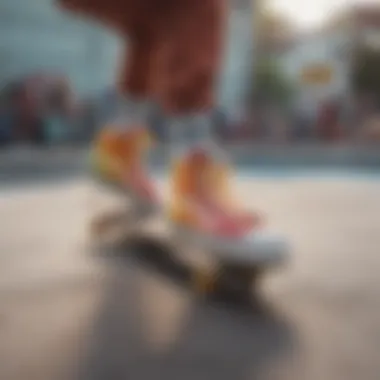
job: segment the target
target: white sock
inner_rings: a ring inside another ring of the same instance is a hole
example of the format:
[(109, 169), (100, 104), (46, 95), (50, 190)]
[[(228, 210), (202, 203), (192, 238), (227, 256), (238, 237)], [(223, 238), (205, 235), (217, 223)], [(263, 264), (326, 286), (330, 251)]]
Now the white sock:
[(168, 139), (169, 137), (169, 151), (170, 159), (177, 159), (189, 152), (189, 150), (196, 148), (204, 149), (217, 160), (226, 160), (226, 158), (213, 135), (212, 130), (212, 119), (210, 114), (205, 113), (203, 114), (197, 114), (184, 117), (179, 117), (171, 119), (168, 126), (169, 130)]
[(111, 120), (115, 127), (119, 127), (125, 129), (138, 125), (144, 126), (148, 123), (148, 119), (152, 108), (152, 101), (145, 99), (139, 99), (131, 97), (123, 97), (120, 101), (117, 107), (115, 114)]

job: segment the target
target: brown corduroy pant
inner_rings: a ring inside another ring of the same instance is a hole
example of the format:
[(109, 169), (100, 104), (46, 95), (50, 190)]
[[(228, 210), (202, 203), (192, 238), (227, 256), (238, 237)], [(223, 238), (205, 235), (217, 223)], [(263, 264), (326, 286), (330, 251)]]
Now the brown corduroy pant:
[(225, 8), (224, 0), (58, 0), (61, 6), (72, 11), (97, 20), (115, 30), (128, 41), (128, 59), (124, 59), (118, 81), (119, 88), (124, 93), (141, 98), (149, 98), (157, 102), (169, 114), (177, 115), (204, 111), (214, 106), (214, 88), (219, 72), (223, 42), (223, 35), (225, 20)]

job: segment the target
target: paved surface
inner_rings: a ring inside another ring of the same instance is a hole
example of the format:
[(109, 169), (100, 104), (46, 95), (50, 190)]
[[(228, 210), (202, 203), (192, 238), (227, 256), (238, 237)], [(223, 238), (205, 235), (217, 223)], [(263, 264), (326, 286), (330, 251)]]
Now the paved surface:
[(242, 199), (266, 211), (270, 222), (288, 235), (294, 247), (294, 254), (291, 266), (282, 272), (268, 276), (261, 291), (269, 306), (260, 311), (244, 311), (228, 305), (218, 306), (202, 302), (168, 280), (145, 270), (129, 260), (106, 259), (90, 255), (85, 236), (85, 225), (90, 213), (86, 180), (76, 179), (32, 187), (10, 186), (0, 191), (0, 378), (6, 380), (56, 380), (60, 379), (111, 380), (125, 379), (206, 380), (281, 379), (298, 380), (378, 380), (380, 368), (380, 182), (368, 180), (330, 179), (282, 179), (241, 180), (239, 187)]

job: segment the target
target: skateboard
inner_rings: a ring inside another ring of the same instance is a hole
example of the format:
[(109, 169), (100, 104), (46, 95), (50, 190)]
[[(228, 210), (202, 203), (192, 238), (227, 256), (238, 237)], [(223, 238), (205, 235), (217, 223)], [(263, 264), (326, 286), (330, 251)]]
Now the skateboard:
[(90, 230), (92, 239), (98, 239), (115, 229), (119, 231), (117, 235), (125, 242), (129, 239), (149, 240), (152, 251), (167, 254), (167, 260), (176, 261), (187, 267), (187, 282), (196, 293), (201, 296), (209, 296), (215, 294), (227, 294), (234, 297), (247, 298), (257, 290), (264, 273), (280, 268), (287, 263), (289, 248), (285, 239), (279, 235), (263, 230), (258, 230), (242, 239), (234, 239), (209, 236), (171, 223), (165, 214), (165, 208), (161, 205), (144, 202), (129, 191), (121, 187), (102, 183), (107, 187), (118, 194), (129, 206), (110, 213), (103, 213), (91, 221)]

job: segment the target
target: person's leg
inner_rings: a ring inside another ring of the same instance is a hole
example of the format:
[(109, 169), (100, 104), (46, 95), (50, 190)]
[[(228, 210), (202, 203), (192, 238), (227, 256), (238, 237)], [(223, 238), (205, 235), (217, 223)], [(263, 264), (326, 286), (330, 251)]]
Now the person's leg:
[[(258, 216), (242, 210), (235, 202), (231, 202), (232, 195), (227, 182), (228, 172), (227, 158), (221, 148), (217, 146), (212, 127), (213, 120), (212, 111), (215, 105), (216, 89), (220, 68), (227, 14), (224, 2), (219, 0), (190, 1), (184, 0), (172, 14), (177, 18), (166, 24), (170, 25), (165, 36), (168, 40), (159, 62), (165, 75), (161, 75), (162, 84), (159, 88), (164, 108), (170, 117), (170, 127), (172, 151), (172, 161), (176, 162), (172, 173), (173, 194), (171, 198), (177, 204), (187, 205), (190, 215), (194, 209), (194, 200), (209, 216), (202, 218), (210, 232), (226, 234), (243, 234), (258, 223)], [(200, 179), (200, 173), (204, 174), (209, 185), (202, 195), (198, 193), (194, 199), (194, 185), (185, 188), (177, 183), (190, 182), (197, 183)], [(201, 149), (207, 156), (207, 164), (197, 170), (186, 170)], [(184, 178), (187, 171), (190, 178)], [(175, 204), (172, 209), (179, 209)]]
[[(103, 179), (107, 179), (126, 190), (133, 200), (138, 195), (149, 201), (155, 200), (151, 184), (145, 172), (143, 162), (147, 147), (146, 140), (146, 132), (152, 97), (151, 77), (150, 73), (155, 53), (156, 39), (157, 34), (152, 27), (154, 25), (146, 15), (148, 0), (125, 0), (121, 1), (109, 0), (60, 0), (63, 6), (73, 11), (95, 19), (117, 31), (125, 42), (126, 48), (124, 53), (126, 58), (121, 62), (121, 71), (116, 84), (119, 95), (119, 100), (116, 111), (101, 130), (95, 141), (93, 155), (95, 172)], [(126, 210), (121, 206), (110, 212), (102, 213), (92, 221), (93, 232), (98, 233), (108, 229), (115, 223), (132, 215), (131, 222), (135, 222), (134, 212), (138, 212), (140, 202), (132, 202), (132, 210)]]
[[(121, 15), (127, 14), (127, 2), (131, 8), (132, 0), (119, 3), (109, 0), (109, 9), (91, 10), (94, 16), (106, 21), (117, 29), (128, 33), (131, 41), (132, 53), (129, 57), (130, 63), (122, 75), (121, 87), (128, 100), (122, 110), (138, 110), (133, 118), (129, 117), (128, 124), (133, 125), (145, 112), (143, 107), (138, 106), (141, 94), (146, 98), (146, 89), (150, 89), (150, 93), (159, 100), (171, 122), (172, 129), (178, 134), (191, 132), (193, 135), (191, 147), (197, 146), (207, 140), (211, 129), (211, 119), (209, 111), (214, 107), (214, 96), (221, 58), (225, 20), (224, 0), (163, 0), (159, 1), (145, 0), (136, 0), (133, 6), (132, 16), (128, 16), (125, 25), (121, 25)], [(179, 161), (191, 160), (192, 150), (188, 149)], [(89, 4), (90, 0), (61, 0), (71, 3)], [(122, 111), (118, 120), (124, 120), (124, 111)], [(148, 36), (157, 38), (154, 44)], [(208, 155), (213, 156), (211, 149), (207, 149)], [(99, 3), (99, 0), (90, 3)], [(135, 64), (139, 61), (144, 63)]]
[(109, 123), (114, 124), (132, 124), (145, 124), (145, 115), (149, 110), (149, 105), (151, 98), (151, 79), (148, 73), (152, 64), (152, 53), (154, 49), (157, 32), (153, 29), (154, 23), (150, 22), (149, 12), (151, 0), (57, 0), (61, 7), (70, 11), (96, 20), (109, 27), (120, 35), (126, 46), (124, 54), (126, 58), (121, 61), (121, 71), (116, 84), (118, 88), (120, 100), (116, 113)]
[[(221, 196), (221, 187), (227, 191), (226, 185), (219, 183), (213, 173), (225, 171), (226, 161), (223, 153), (216, 143), (212, 129), (214, 101), (220, 67), (226, 18), (226, 11), (221, 0), (184, 0), (173, 7), (171, 14), (172, 19), (166, 21), (166, 26), (163, 35), (163, 47), (158, 58), (157, 65), (156, 92), (169, 119), (171, 160), (173, 164), (172, 179), (172, 207), (175, 219), (198, 224), (199, 228), (215, 233), (236, 235), (247, 231), (256, 221), (255, 217), (231, 207), (230, 199)], [(194, 169), (194, 163), (200, 151), (205, 154), (206, 160)], [(202, 183), (205, 179), (208, 184)]]

